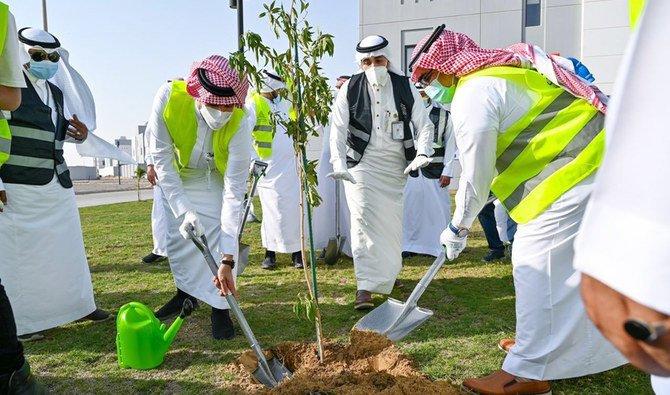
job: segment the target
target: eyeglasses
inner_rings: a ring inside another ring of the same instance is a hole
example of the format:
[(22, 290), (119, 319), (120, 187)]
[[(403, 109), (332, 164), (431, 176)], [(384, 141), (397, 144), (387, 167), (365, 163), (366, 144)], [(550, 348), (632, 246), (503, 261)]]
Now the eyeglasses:
[(54, 63), (58, 62), (60, 59), (60, 54), (57, 52), (47, 53), (46, 51), (40, 50), (36, 50), (38, 51), (31, 52), (30, 55), (31, 59), (36, 62), (40, 62), (44, 61), (48, 59), (50, 61)]
[(431, 84), (432, 80), (436, 79), (435, 78), (436, 70), (430, 70), (419, 77), (419, 83), (424, 87), (425, 87)]

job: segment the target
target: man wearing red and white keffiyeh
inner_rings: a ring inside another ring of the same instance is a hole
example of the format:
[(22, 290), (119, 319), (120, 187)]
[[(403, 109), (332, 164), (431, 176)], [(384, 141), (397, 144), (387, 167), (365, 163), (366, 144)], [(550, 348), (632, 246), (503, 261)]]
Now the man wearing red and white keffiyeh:
[[(437, 100), (448, 100), (453, 95), (451, 112), (462, 171), (452, 221), (440, 237), (449, 259), (455, 259), (465, 247), (469, 228), (487, 200), (494, 179), (506, 182), (499, 190), (509, 191), (509, 196), (499, 196), (515, 220), (522, 217), (515, 238), (512, 260), (516, 295), (516, 339), (501, 339), (500, 347), (508, 353), (501, 370), (486, 377), (466, 380), (463, 384), (470, 392), (490, 394), (538, 394), (551, 392), (549, 381), (598, 373), (624, 364), (625, 360), (598, 332), (586, 315), (578, 290), (579, 274), (573, 268), (573, 243), (592, 189), (593, 177), (604, 149), (603, 115), (607, 109), (606, 99), (596, 87), (574, 73), (569, 60), (556, 55), (548, 55), (538, 47), (526, 44), (516, 44), (504, 49), (482, 49), (466, 35), (439, 29), (419, 43), (413, 55), (412, 79), (428, 86)], [(583, 152), (596, 152), (596, 158), (566, 176), (561, 170), (575, 168), (574, 164), (582, 165)], [(445, 94), (455, 85), (455, 93)]]

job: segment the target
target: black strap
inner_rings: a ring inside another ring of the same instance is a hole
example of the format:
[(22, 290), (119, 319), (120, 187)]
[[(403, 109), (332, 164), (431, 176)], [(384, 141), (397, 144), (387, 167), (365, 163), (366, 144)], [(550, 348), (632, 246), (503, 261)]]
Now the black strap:
[(198, 71), (198, 78), (203, 87), (210, 93), (220, 97), (235, 97), (235, 91), (230, 87), (221, 87), (217, 86), (210, 81), (207, 76), (204, 69), (200, 68)]

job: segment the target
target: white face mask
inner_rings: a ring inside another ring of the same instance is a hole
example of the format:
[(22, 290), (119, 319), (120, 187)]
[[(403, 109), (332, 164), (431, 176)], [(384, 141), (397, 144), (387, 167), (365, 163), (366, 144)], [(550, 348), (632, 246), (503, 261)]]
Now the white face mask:
[(373, 67), (369, 67), (365, 70), (365, 74), (370, 84), (384, 85), (389, 77), (387, 67), (383, 66), (375, 66)]
[(198, 110), (201, 115), (209, 127), (213, 130), (217, 130), (223, 127), (227, 123), (230, 118), (232, 114), (231, 112), (224, 112), (219, 110), (215, 108), (204, 105), (200, 105)]

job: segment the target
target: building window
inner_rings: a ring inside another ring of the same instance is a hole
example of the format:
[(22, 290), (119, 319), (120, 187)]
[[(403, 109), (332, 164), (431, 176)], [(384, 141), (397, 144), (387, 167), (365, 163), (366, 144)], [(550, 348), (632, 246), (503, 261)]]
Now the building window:
[(416, 46), (417, 45), (406, 45), (404, 48), (404, 61), (403, 59), (405, 73), (409, 76), (411, 74), (409, 70), (409, 65), (413, 51)]
[(541, 0), (525, 0), (526, 4), (525, 11), (525, 22), (524, 26), (526, 27), (541, 26)]

